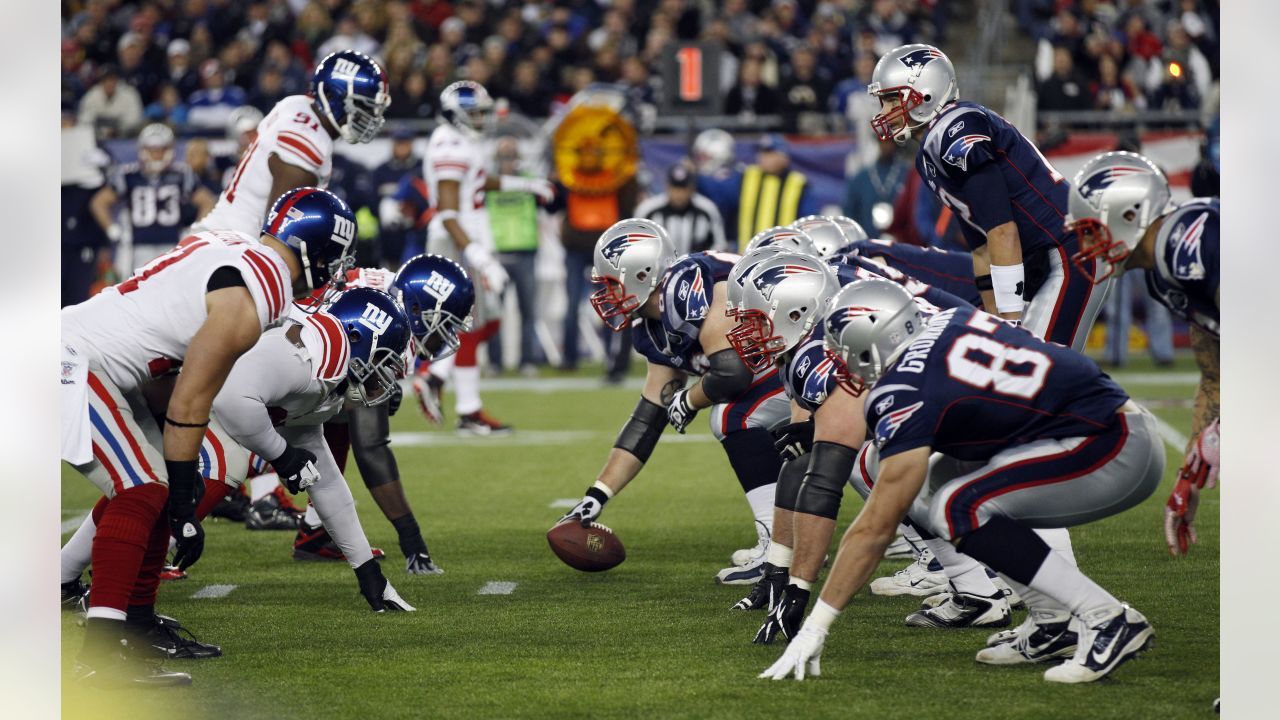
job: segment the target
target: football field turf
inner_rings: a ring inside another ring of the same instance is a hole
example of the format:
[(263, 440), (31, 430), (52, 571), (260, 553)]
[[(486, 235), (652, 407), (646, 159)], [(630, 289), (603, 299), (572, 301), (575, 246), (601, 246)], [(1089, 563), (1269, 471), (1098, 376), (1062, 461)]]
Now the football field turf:
[[(158, 607), (225, 651), (220, 659), (167, 663), (194, 676), (192, 688), (84, 697), (64, 682), (65, 717), (218, 718), (580, 717), (867, 718), (930, 717), (1086, 718), (1205, 717), (1219, 691), (1219, 494), (1205, 492), (1197, 524), (1200, 541), (1187, 559), (1170, 558), (1160, 530), (1163, 507), (1183, 454), (1170, 446), (1165, 482), (1148, 501), (1124, 514), (1071, 531), (1080, 566), (1105, 587), (1146, 614), (1156, 629), (1155, 647), (1105, 681), (1085, 686), (1055, 686), (1041, 680), (1045, 666), (987, 667), (972, 660), (990, 631), (906, 628), (902, 619), (919, 605), (916, 597), (880, 598), (861, 591), (833, 627), (822, 658), (822, 677), (802, 682), (756, 680), (783, 647), (750, 645), (763, 614), (728, 611), (749, 588), (713, 584), (732, 550), (756, 542), (746, 503), (703, 412), (686, 437), (668, 429), (645, 471), (602, 515), (628, 548), (628, 561), (608, 573), (583, 574), (564, 566), (549, 550), (544, 533), (565, 509), (551, 507), (557, 499), (577, 500), (593, 479), (639, 391), (635, 387), (603, 389), (590, 374), (548, 393), (549, 384), (507, 380), (505, 390), (485, 390), (488, 410), (519, 428), (514, 438), (469, 441), (427, 426), (409, 398), (393, 422), (393, 442), (412, 504), (443, 576), (408, 577), (391, 528), (352, 469), (351, 484), (369, 540), (387, 551), (383, 572), (418, 613), (372, 615), (345, 563), (304, 563), (291, 560), (292, 532), (250, 532), (226, 521), (209, 521), (205, 554), (186, 580), (162, 585)], [(1183, 359), (1170, 375), (1137, 362), (1115, 377), (1179, 434), (1189, 430), (1195, 366)], [(63, 468), (63, 539), (97, 498), (93, 487), (73, 471)], [(70, 670), (83, 632), (71, 615), (63, 613), (63, 669)], [(861, 499), (848, 490), (841, 511), (841, 533), (861, 507)], [(220, 597), (192, 598), (214, 584), (235, 587)], [(880, 574), (889, 574), (907, 562), (884, 561)]]

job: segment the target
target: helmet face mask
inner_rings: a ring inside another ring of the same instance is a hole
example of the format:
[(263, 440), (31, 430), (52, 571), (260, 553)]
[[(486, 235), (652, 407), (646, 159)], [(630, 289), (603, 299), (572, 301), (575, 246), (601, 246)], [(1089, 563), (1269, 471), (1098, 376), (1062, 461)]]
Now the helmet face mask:
[(893, 49), (880, 58), (874, 70), (867, 92), (880, 100), (882, 110), (869, 122), (880, 141), (894, 140), (897, 144), (905, 144), (912, 131), (937, 117), (945, 106), (959, 97), (954, 67), (946, 55), (935, 47), (924, 44), (910, 44)]
[(487, 90), (481, 84), (471, 81), (457, 81), (444, 89), (440, 96), (440, 108), (442, 118), (456, 129), (472, 139), (478, 139), (488, 131), (493, 120), (494, 103)]
[(729, 342), (744, 364), (753, 373), (759, 373), (768, 367), (774, 361), (775, 353), (781, 353), (788, 349), (783, 337), (774, 333), (773, 322), (767, 313), (756, 309), (746, 309), (736, 313), (737, 325), (727, 335)]
[(403, 353), (396, 353), (388, 348), (379, 348), (374, 352), (372, 361), (367, 361), (363, 358), (351, 358), (348, 370), (348, 399), (360, 402), (367, 407), (372, 407), (388, 402), (396, 385), (406, 374), (406, 365)]
[(912, 88), (904, 86), (889, 88), (881, 88), (876, 93), (881, 103), (881, 111), (869, 121), (879, 141), (893, 140), (899, 144), (905, 143), (912, 128), (910, 122), (910, 113), (925, 102), (924, 96)]
[(410, 323), (399, 303), (387, 293), (367, 287), (349, 289), (325, 309), (338, 320), (349, 344), (350, 354), (346, 372), (346, 398), (372, 408), (389, 400), (399, 380), (405, 377), (407, 369), (407, 352), (410, 342)]

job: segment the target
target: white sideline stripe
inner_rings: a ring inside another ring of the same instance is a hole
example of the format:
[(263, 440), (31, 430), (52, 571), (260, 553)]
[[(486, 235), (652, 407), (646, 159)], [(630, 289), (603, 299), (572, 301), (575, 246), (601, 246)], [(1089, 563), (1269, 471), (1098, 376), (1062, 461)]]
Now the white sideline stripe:
[(239, 586), (231, 584), (211, 584), (202, 588), (191, 595), (191, 599), (218, 599), (226, 596)]
[(1117, 382), (1122, 385), (1132, 384), (1153, 385), (1171, 385), (1198, 384), (1200, 377), (1199, 372), (1117, 372), (1108, 374)]
[(510, 581), (489, 581), (477, 591), (477, 595), (508, 595), (513, 593), (518, 584)]
[[(616, 433), (573, 430), (561, 431), (520, 431), (508, 436), (495, 438), (464, 436), (443, 432), (406, 432), (390, 433), (391, 443), (405, 446), (426, 447), (493, 446), (526, 446), (567, 445), (605, 439), (612, 440)], [(673, 432), (664, 435), (662, 443), (695, 443), (716, 441), (713, 435), (707, 434), (680, 435)]]
[(580, 500), (580, 499), (571, 498), (555, 499), (550, 503), (549, 507), (553, 509), (565, 509), (575, 507)]
[(85, 519), (89, 515), (89, 511), (76, 510), (74, 516), (61, 522), (61, 533), (64, 534), (72, 532), (79, 528)]
[(1189, 438), (1164, 420), (1153, 414), (1157, 425), (1157, 429), (1164, 442), (1177, 452), (1182, 453), (1185, 449)]

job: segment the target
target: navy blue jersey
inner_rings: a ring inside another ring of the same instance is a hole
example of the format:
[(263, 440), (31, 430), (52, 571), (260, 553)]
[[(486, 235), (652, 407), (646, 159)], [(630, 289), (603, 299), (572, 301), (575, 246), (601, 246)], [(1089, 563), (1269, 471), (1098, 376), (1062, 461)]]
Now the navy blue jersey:
[[(949, 106), (929, 124), (916, 159), (916, 167), (921, 178), (961, 221), (960, 226), (966, 242), (973, 248), (985, 245), (987, 231), (1010, 220), (1016, 223), (1024, 257), (1045, 249), (1062, 245), (1067, 239), (1063, 226), (1067, 209), (1068, 183), (1023, 134), (996, 113), (976, 103), (961, 101)], [(990, 166), (998, 169), (1007, 189), (1007, 197), (996, 197), (982, 191), (980, 182), (968, 182)]]
[(945, 310), (928, 321), (923, 332), (869, 391), (865, 405), (866, 419), (882, 458), (924, 446), (964, 461), (985, 461), (1006, 448), (1038, 440), (1096, 435), (1114, 424), (1116, 412), (1129, 396), (1089, 358), (1068, 348), (1035, 338), (1031, 333), (976, 309)]
[(668, 270), (658, 285), (660, 319), (645, 319), (633, 327), (632, 339), (635, 349), (648, 360), (654, 363), (701, 375), (707, 368), (707, 362), (698, 338), (701, 327), (709, 309), (715, 284), (726, 280), (738, 256), (724, 253), (701, 252), (688, 255), (676, 261)]
[(132, 240), (134, 245), (161, 245), (172, 248), (182, 239), (180, 230), (194, 222), (195, 208), (192, 202), (192, 195), (198, 185), (194, 174), (186, 164), (174, 163), (157, 175), (146, 174), (137, 162), (121, 165), (111, 177), (111, 186), (127, 209), (129, 221), (132, 228)]
[(856, 254), (834, 256), (830, 262), (837, 272), (838, 278), (842, 286), (860, 279), (881, 278), (890, 280), (902, 286), (915, 297), (922, 299), (940, 308), (968, 307), (972, 305), (961, 298), (907, 275), (891, 266), (884, 266)]
[(1220, 241), (1219, 198), (1196, 198), (1177, 207), (1163, 222), (1157, 234), (1155, 244), (1155, 269), (1146, 271), (1147, 286), (1150, 292), (1175, 314), (1216, 336), (1220, 335), (1219, 303)]
[(971, 253), (931, 247), (927, 248), (909, 244), (877, 239), (869, 239), (851, 243), (840, 250), (841, 254), (853, 253), (863, 257), (879, 258), (885, 261), (888, 266), (941, 290), (956, 296), (976, 307), (982, 307), (982, 300), (974, 281), (972, 258)]

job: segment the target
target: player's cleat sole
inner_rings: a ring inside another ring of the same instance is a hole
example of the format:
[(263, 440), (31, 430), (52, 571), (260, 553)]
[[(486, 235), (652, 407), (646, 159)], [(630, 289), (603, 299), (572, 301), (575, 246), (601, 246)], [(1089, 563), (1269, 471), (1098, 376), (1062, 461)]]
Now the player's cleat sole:
[(941, 565), (933, 556), (932, 552), (926, 549), (920, 553), (915, 562), (890, 576), (874, 579), (869, 586), (873, 594), (883, 596), (892, 596), (909, 595), (919, 597), (926, 597), (946, 592), (950, 589), (949, 581)]
[(1070, 684), (1093, 682), (1109, 675), (1125, 662), (1134, 659), (1154, 643), (1154, 630), (1143, 615), (1126, 604), (1117, 609), (1105, 609), (1083, 616), (1080, 621), (1086, 627), (1081, 633), (1079, 645), (1073, 657), (1060, 665), (1047, 670), (1044, 675), (1045, 681)]
[(746, 585), (755, 584), (764, 576), (766, 564), (762, 557), (756, 561), (747, 565), (724, 568), (717, 573), (715, 583), (723, 585)]
[(482, 437), (497, 437), (510, 435), (515, 431), (511, 426), (504, 424), (488, 415), (481, 410), (460, 417), (457, 426), (457, 434)]
[(141, 628), (126, 623), (125, 630), (129, 643), (129, 647), (157, 657), (172, 659), (206, 659), (223, 656), (219, 646), (201, 642), (188, 630), (174, 618), (157, 614), (153, 625)]
[(979, 651), (975, 658), (977, 662), (990, 665), (1011, 665), (1034, 664), (1071, 656), (1076, 652), (1078, 638), (1069, 620), (1039, 624), (1028, 620), (1018, 627), (1005, 633), (994, 634), (990, 639), (1012, 633), (1012, 639), (989, 646)]
[(1011, 623), (1009, 604), (1001, 592), (990, 597), (985, 597), (964, 593), (952, 593), (945, 596), (944, 602), (934, 605), (927, 602), (916, 612), (906, 617), (905, 624), (910, 627), (953, 629), (980, 627), (1005, 627)]

